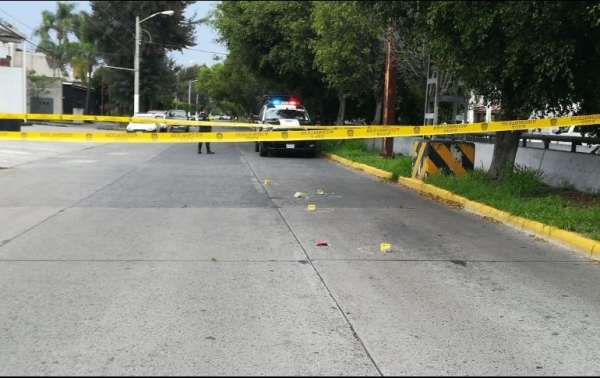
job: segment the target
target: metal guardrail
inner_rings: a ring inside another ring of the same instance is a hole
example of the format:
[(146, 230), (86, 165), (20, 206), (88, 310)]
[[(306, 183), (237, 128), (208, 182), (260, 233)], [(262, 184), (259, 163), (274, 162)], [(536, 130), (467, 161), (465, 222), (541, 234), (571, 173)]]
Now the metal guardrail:
[[(521, 136), (521, 147), (527, 147), (527, 142), (533, 140), (537, 140), (542, 142), (544, 146), (544, 149), (549, 149), (551, 141), (562, 142), (570, 142), (570, 151), (575, 153), (578, 145), (588, 144), (589, 145), (596, 145), (600, 147), (600, 138), (587, 137), (571, 136), (547, 134), (534, 134), (526, 133)], [(457, 140), (491, 144), (495, 142), (495, 133), (479, 133), (475, 134), (460, 134), (448, 135), (448, 138)]]
[(522, 146), (526, 148), (527, 140), (541, 140), (544, 145), (544, 149), (549, 149), (550, 142), (555, 141), (571, 142), (571, 152), (577, 152), (576, 147), (585, 143), (589, 145), (600, 145), (600, 138), (587, 137), (569, 136), (558, 135), (542, 134), (522, 134)]

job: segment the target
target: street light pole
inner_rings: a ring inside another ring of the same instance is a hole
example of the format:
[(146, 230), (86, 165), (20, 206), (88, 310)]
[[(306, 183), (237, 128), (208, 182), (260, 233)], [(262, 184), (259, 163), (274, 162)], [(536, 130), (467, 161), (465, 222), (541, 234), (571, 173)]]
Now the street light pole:
[(188, 104), (192, 105), (191, 104), (191, 89), (192, 83), (196, 82), (198, 80), (192, 80), (194, 81), (189, 81), (188, 84)]
[(145, 21), (157, 15), (165, 15), (172, 16), (175, 12), (171, 10), (167, 10), (169, 11), (164, 11), (155, 13), (144, 19), (140, 21), (138, 16), (136, 16), (135, 25), (135, 46), (134, 69), (135, 70), (134, 77), (134, 114), (139, 113), (139, 78), (140, 54), (139, 50), (140, 44), (140, 24)]
[(139, 63), (140, 65), (139, 58), (140, 32), (140, 25), (139, 16), (136, 16), (135, 29), (135, 48), (134, 71), (134, 115), (139, 113)]
[[(187, 73), (187, 69), (186, 67), (187, 65), (192, 63), (196, 63), (196, 61), (195, 60), (191, 60), (187, 62), (182, 64), (182, 68), (177, 72), (176, 83), (176, 89), (178, 90), (180, 81), (180, 77), (183, 70), (185, 69)], [(179, 96), (178, 91), (177, 91), (175, 95), (175, 101), (178, 102), (179, 102)]]

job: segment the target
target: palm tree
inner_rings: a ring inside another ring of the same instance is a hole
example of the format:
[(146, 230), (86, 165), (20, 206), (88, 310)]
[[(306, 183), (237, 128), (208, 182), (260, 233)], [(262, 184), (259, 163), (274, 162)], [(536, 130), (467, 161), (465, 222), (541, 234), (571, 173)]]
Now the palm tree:
[(69, 48), (69, 54), (71, 58), (70, 64), (76, 76), (87, 86), (85, 108), (85, 114), (89, 114), (89, 105), (91, 93), (91, 81), (93, 69), (97, 65), (99, 60), (96, 46), (90, 33), (88, 27), (89, 23), (86, 21), (89, 16), (85, 11), (82, 11), (73, 18), (73, 31), (80, 42), (72, 42), (68, 44)]
[(97, 58), (96, 49), (93, 44), (86, 42), (81, 42), (77, 43), (72, 43), (71, 47), (77, 50), (72, 52), (72, 57), (70, 63), (75, 74), (74, 76), (82, 81), (83, 84), (87, 86), (85, 106), (85, 114), (89, 114), (89, 104), (91, 93), (91, 80), (94, 66), (97, 64)]
[[(42, 13), (42, 23), (38, 28), (34, 30), (34, 36), (39, 36), (41, 41), (36, 50), (43, 51), (50, 55), (49, 59), (49, 63), (54, 70), (59, 70), (63, 76), (66, 76), (66, 69), (69, 59), (68, 49), (69, 39), (69, 34), (73, 33), (74, 23), (74, 16), (73, 12), (77, 4), (73, 3), (66, 3), (58, 1), (55, 13), (45, 10)], [(50, 32), (56, 33), (56, 43), (52, 40)]]

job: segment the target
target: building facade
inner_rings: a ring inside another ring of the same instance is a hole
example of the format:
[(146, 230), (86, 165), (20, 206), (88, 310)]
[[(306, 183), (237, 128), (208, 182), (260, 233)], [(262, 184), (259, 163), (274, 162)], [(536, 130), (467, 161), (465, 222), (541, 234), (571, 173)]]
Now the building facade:
[[(0, 83), (0, 113), (72, 114), (74, 108), (85, 108), (87, 89), (80, 81), (75, 81), (69, 77), (65, 77), (56, 69), (52, 66), (43, 52), (30, 51), (26, 47), (25, 36), (12, 27), (8, 28), (0, 25)], [(99, 114), (99, 100), (96, 92), (93, 88), (90, 93), (89, 106), (89, 114)], [(38, 80), (32, 80), (33, 70)]]

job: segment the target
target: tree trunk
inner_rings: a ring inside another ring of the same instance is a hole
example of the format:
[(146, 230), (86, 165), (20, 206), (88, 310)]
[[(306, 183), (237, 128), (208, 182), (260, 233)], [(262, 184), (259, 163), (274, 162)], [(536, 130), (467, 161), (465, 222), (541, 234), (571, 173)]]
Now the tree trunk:
[(382, 91), (377, 91), (379, 92), (374, 93), (374, 97), (376, 105), (375, 113), (372, 125), (380, 125), (381, 123), (383, 100)]
[[(381, 123), (382, 112), (383, 102), (383, 96), (381, 91), (378, 91), (374, 93), (374, 97), (376, 105), (375, 115), (373, 120), (372, 125), (380, 125)], [(376, 138), (372, 138), (369, 143), (369, 148), (370, 152), (375, 150)]]
[[(506, 169), (513, 170), (517, 152), (519, 146), (519, 142), (524, 130), (518, 130), (516, 131), (508, 131), (496, 132), (496, 139), (493, 152), (492, 159), (487, 175), (489, 178), (496, 179), (501, 178)], [(520, 114), (515, 111), (520, 103), (520, 97), (518, 92), (510, 90), (510, 84), (504, 86), (506, 89), (502, 91), (503, 95), (500, 102), (502, 115), (501, 119), (504, 121), (510, 121), (522, 119), (527, 119), (528, 115)]]
[(340, 94), (338, 94), (339, 104), (339, 106), (337, 118), (336, 125), (344, 125), (345, 110), (346, 104), (346, 97)]
[[(395, 121), (396, 90), (397, 78), (397, 70), (391, 46), (391, 38), (388, 36), (386, 51), (385, 76), (384, 81), (383, 100), (384, 104), (383, 113), (383, 124), (388, 125), (393, 125)], [(383, 139), (382, 148), (379, 155), (384, 158), (394, 158), (393, 147), (394, 137), (385, 137)], [(392, 33), (392, 27), (389, 27), (387, 32)]]
[(497, 178), (501, 176), (504, 170), (508, 168), (512, 169), (514, 166), (519, 143), (523, 131), (503, 131), (501, 132), (496, 132), (496, 140), (494, 146), (491, 164), (487, 174), (492, 178)]

